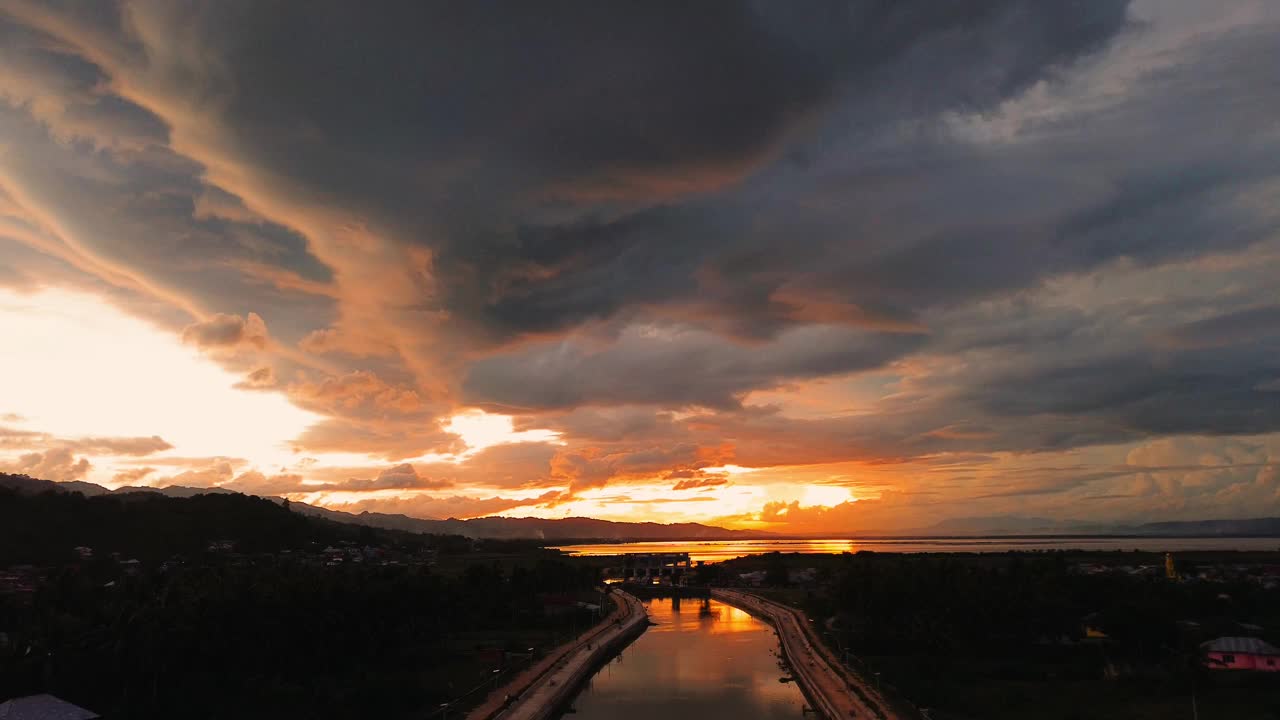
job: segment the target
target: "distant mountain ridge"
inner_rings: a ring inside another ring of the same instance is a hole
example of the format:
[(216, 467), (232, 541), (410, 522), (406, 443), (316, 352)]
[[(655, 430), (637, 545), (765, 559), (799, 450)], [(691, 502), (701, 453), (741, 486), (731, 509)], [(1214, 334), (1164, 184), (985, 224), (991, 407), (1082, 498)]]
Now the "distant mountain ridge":
[[(695, 523), (676, 523), (672, 524), (615, 522), (590, 518), (568, 518), (556, 519), (487, 517), (462, 520), (451, 518), (442, 520), (416, 518), (404, 515), (371, 512), (349, 513), (292, 501), (290, 508), (298, 513), (344, 523), (429, 534), (458, 535), (481, 539), (535, 539), (556, 541), (591, 539), (620, 541), (625, 540), (720, 540), (771, 537), (770, 533), (736, 530)], [(57, 482), (0, 473), (0, 487), (8, 487), (20, 493), (63, 492), (79, 492), (87, 497), (110, 495), (119, 496), (137, 493), (154, 493), (181, 498), (210, 493), (234, 493), (228, 489), (173, 486), (161, 488), (128, 486), (112, 490), (87, 481)]]
[(530, 538), (548, 540), (592, 539), (609, 540), (667, 540), (742, 539), (774, 536), (769, 533), (729, 529), (696, 523), (675, 523), (671, 524), (618, 522), (579, 517), (555, 519), (531, 518), (484, 517), (463, 520), (452, 518), (442, 520), (413, 518), (405, 515), (367, 512), (356, 514), (297, 503), (291, 505), (297, 511), (342, 522), (365, 524), (376, 527), (439, 534), (454, 534), (477, 538), (496, 539)]
[[(730, 529), (697, 523), (617, 522), (579, 517), (557, 519), (490, 517), (467, 519), (426, 519), (397, 514), (371, 512), (351, 513), (293, 501), (290, 506), (295, 512), (338, 522), (419, 533), (465, 536), (480, 539), (598, 540), (615, 541), (708, 540), (736, 540), (785, 537), (775, 533)], [(1133, 525), (1094, 523), (1023, 516), (955, 517), (918, 529), (893, 535), (904, 537), (1022, 535), (1103, 535), (1185, 537), (1280, 537), (1280, 517), (1151, 522)], [(59, 492), (79, 492), (88, 497), (152, 493), (181, 498), (210, 493), (235, 493), (228, 489), (173, 486), (162, 488), (128, 486), (113, 490), (84, 481), (57, 482), (0, 473), (0, 485), (22, 493)], [(843, 535), (830, 532), (827, 537)]]
[(1136, 534), (1151, 535), (1164, 535), (1169, 534), (1203, 536), (1280, 536), (1280, 518), (1269, 517), (1267, 518), (1228, 519), (1168, 522), (1153, 522), (1140, 525), (1135, 528)]
[(909, 535), (944, 535), (967, 536), (992, 535), (1103, 535), (1189, 537), (1222, 536), (1280, 536), (1280, 517), (1151, 522), (1138, 524), (1101, 523), (1018, 516), (992, 516), (951, 518), (909, 533)]

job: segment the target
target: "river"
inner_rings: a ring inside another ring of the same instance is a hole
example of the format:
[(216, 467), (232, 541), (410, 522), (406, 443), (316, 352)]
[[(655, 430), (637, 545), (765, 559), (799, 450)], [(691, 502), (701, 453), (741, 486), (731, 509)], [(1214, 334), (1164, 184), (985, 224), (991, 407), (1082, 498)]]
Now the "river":
[(1092, 550), (1139, 550), (1155, 552), (1176, 552), (1192, 550), (1280, 550), (1280, 538), (1240, 538), (1218, 537), (1193, 538), (1123, 537), (1042, 537), (1012, 537), (827, 539), (776, 540), (676, 541), (570, 545), (557, 548), (570, 555), (581, 556), (616, 555), (626, 553), (689, 553), (692, 561), (715, 562), (741, 556), (778, 551), (785, 553), (837, 553), (862, 551), (917, 553), (960, 552), (994, 552), (1069, 549)]
[(676, 609), (673, 599), (656, 599), (646, 603), (651, 620), (655, 623), (617, 658), (598, 671), (572, 705), (577, 712), (563, 716), (567, 720), (654, 720), (777, 719), (801, 720), (804, 698), (794, 682), (779, 682), (787, 674), (779, 666), (779, 644), (771, 627), (736, 608), (709, 600), (709, 612), (701, 612), (703, 601), (684, 599)]

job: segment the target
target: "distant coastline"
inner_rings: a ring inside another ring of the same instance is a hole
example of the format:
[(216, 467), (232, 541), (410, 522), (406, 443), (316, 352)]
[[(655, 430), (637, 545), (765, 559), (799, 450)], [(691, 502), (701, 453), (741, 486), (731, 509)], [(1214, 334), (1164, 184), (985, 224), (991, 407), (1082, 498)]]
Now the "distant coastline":
[(688, 552), (692, 561), (715, 562), (745, 556), (776, 552), (791, 554), (834, 554), (863, 552), (925, 554), (997, 554), (1011, 552), (1067, 551), (1072, 552), (1127, 552), (1135, 550), (1148, 553), (1183, 552), (1280, 552), (1280, 537), (1264, 537), (1050, 536), (975, 536), (946, 538), (936, 537), (920, 537), (769, 539), (613, 542), (599, 543), (561, 543), (550, 547), (572, 556), (605, 556), (629, 553)]

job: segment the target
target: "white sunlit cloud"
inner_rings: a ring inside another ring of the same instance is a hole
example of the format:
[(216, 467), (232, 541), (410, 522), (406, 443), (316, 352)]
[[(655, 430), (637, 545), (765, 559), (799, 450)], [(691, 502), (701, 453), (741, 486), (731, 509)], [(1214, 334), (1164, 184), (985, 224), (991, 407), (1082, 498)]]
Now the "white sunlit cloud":
[(228, 450), (258, 466), (285, 465), (296, 460), (288, 442), (319, 417), (296, 407), (279, 395), (234, 389), (240, 378), (209, 360), (171, 334), (128, 315), (90, 295), (59, 290), (46, 290), (26, 295), (0, 290), (0, 335), (6, 343), (0, 358), (0, 410), (25, 417), (27, 427), (61, 437), (158, 435), (175, 446), (167, 455), (194, 457), (226, 455)]
[(531, 442), (561, 443), (560, 434), (550, 430), (536, 429), (520, 431), (515, 431), (512, 417), (475, 410), (454, 415), (443, 429), (461, 437), (468, 449), (458, 457), (464, 458), (486, 448), (501, 444)]

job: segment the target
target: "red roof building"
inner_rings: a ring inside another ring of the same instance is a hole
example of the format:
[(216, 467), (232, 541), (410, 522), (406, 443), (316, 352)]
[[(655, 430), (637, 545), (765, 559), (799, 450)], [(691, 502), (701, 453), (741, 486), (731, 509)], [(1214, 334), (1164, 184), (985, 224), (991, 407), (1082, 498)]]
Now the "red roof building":
[(1247, 637), (1223, 637), (1203, 643), (1200, 647), (1205, 654), (1205, 665), (1211, 669), (1234, 670), (1248, 670), (1268, 672), (1280, 672), (1280, 649), (1273, 646), (1257, 638)]

